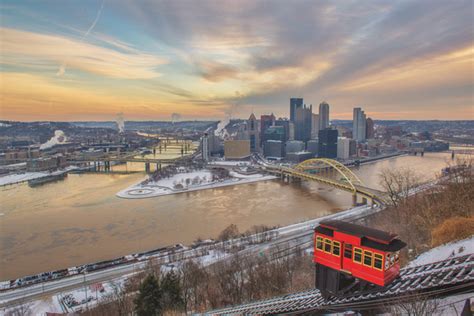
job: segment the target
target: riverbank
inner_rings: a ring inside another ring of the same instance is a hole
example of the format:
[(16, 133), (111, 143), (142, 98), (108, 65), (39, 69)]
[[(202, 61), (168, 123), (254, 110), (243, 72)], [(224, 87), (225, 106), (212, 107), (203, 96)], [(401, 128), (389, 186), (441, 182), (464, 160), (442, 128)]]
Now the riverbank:
[[(280, 181), (259, 181), (246, 185), (233, 185), (207, 190), (196, 191), (189, 194), (175, 194), (162, 196), (158, 199), (125, 199), (117, 197), (116, 193), (144, 180), (145, 173), (119, 174), (97, 174), (88, 172), (79, 174), (70, 173), (64, 181), (50, 183), (39, 188), (32, 188), (24, 184), (2, 187), (0, 194), (2, 228), (0, 234), (0, 279), (12, 279), (45, 271), (57, 270), (64, 267), (100, 261), (150, 249), (178, 243), (189, 244), (198, 238), (205, 239), (216, 237), (230, 223), (236, 224), (242, 232), (251, 229), (253, 225), (284, 226), (310, 219), (329, 215), (350, 207), (352, 203), (351, 194), (315, 183), (287, 183)], [(369, 187), (379, 190), (379, 173), (388, 168), (394, 170), (409, 166), (416, 174), (424, 175), (427, 180), (440, 172), (452, 158), (449, 153), (427, 153), (424, 157), (408, 155), (362, 165), (352, 171)], [(130, 163), (127, 167), (118, 165), (117, 170), (143, 170), (143, 165)]]
[(223, 179), (213, 180), (211, 171), (206, 169), (184, 173), (179, 173), (169, 178), (163, 179), (145, 184), (141, 183), (133, 185), (115, 194), (118, 197), (128, 199), (139, 199), (157, 197), (167, 195), (210, 189), (241, 184), (246, 184), (261, 181), (273, 180), (278, 178), (274, 176), (261, 174), (254, 174), (246, 175), (231, 171), (230, 174), (231, 178)]
[(77, 169), (79, 167), (73, 166), (68, 166), (68, 167), (54, 171), (50, 172), (28, 172), (8, 175), (0, 177), (0, 186), (15, 184), (25, 182), (31, 180), (37, 179), (54, 176), (59, 176), (69, 172)]

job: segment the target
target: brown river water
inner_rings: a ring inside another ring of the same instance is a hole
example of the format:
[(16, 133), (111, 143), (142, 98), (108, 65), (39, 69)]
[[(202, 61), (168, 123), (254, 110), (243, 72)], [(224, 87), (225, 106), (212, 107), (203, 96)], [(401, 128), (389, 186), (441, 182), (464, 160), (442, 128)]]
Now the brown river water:
[[(313, 183), (289, 184), (275, 180), (178, 194), (146, 199), (130, 200), (115, 197), (117, 192), (144, 179), (145, 173), (130, 174), (71, 174), (63, 181), (50, 183), (31, 189), (26, 183), (0, 187), (0, 280), (12, 279), (23, 276), (121, 256), (177, 243), (189, 244), (198, 238), (215, 238), (221, 230), (231, 223), (235, 223), (242, 232), (254, 225), (260, 224), (281, 226), (327, 215), (351, 207), (351, 194)], [(426, 179), (433, 178), (451, 160), (449, 153), (429, 153), (424, 156), (402, 156), (363, 165), (354, 170), (367, 186), (379, 188), (379, 174), (385, 168), (395, 169), (407, 166)], [(120, 170), (143, 170), (142, 164), (113, 167)]]

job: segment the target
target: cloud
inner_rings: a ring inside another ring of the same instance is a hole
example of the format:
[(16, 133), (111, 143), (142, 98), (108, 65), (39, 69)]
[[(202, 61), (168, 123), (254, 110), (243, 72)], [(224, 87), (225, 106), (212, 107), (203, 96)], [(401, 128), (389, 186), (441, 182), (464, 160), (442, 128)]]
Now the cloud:
[[(121, 89), (109, 88), (99, 89), (77, 85), (71, 85), (67, 82), (54, 78), (47, 78), (37, 75), (9, 72), (1, 72), (0, 77), (2, 84), (2, 92), (0, 96), (0, 114), (4, 119), (21, 120), (36, 120), (40, 118), (48, 120), (78, 120), (82, 119), (91, 120), (103, 119), (108, 120), (115, 118), (117, 113), (125, 109), (132, 119), (168, 119), (176, 110), (177, 101), (166, 97), (153, 94), (149, 91), (137, 90), (128, 86)], [(218, 117), (225, 107), (225, 103), (217, 100), (194, 99), (190, 97), (184, 102), (180, 102), (180, 114), (187, 117), (206, 118)]]
[(198, 74), (208, 81), (216, 82), (219, 81), (232, 78), (235, 78), (238, 73), (238, 70), (231, 66), (216, 62), (213, 62), (209, 60), (204, 60), (197, 63), (196, 66), (199, 70), (198, 69)]
[(6, 28), (1, 28), (0, 32), (2, 40), (2, 63), (11, 65), (33, 67), (60, 63), (63, 67), (58, 70), (57, 75), (64, 74), (64, 60), (67, 61), (68, 67), (106, 77), (130, 79), (146, 79), (158, 77), (160, 75), (155, 68), (168, 62), (166, 59), (150, 54), (135, 52), (122, 52), (112, 49), (90, 44), (60, 36), (42, 34)]
[[(283, 1), (226, 0), (218, 1), (144, 1), (137, 2), (118, 0), (107, 4), (107, 19), (102, 19), (88, 39), (94, 45), (56, 34), (52, 29), (42, 34), (6, 29), (6, 36), (2, 35), (2, 61), (9, 65), (22, 66), (26, 69), (57, 71), (53, 65), (67, 61), (68, 67), (98, 75), (96, 79), (113, 78), (154, 79), (137, 81), (147, 98), (143, 106), (153, 109), (154, 103), (149, 99), (165, 97), (168, 105), (174, 104), (174, 112), (182, 113), (181, 108), (203, 108), (219, 117), (236, 103), (235, 90), (240, 91), (238, 108), (253, 109), (258, 113), (271, 112), (288, 117), (288, 98), (296, 95), (303, 96), (306, 102), (316, 104), (326, 99), (332, 106), (331, 113), (350, 113), (353, 106), (361, 103), (369, 113), (394, 113), (394, 108), (399, 109), (401, 118), (408, 113), (419, 115), (421, 109), (430, 109), (427, 115), (435, 117), (463, 115), (472, 109), (472, 61), (472, 52), (472, 1), (455, 0), (447, 2), (443, 0), (423, 1), (407, 1), (383, 2), (376, 0), (352, 1)], [(120, 92), (123, 87), (112, 81), (106, 83), (110, 91)], [(442, 104), (448, 104), (458, 111), (448, 113)], [(87, 13), (87, 24), (81, 19), (81, 25), (89, 25), (92, 16)], [(144, 46), (150, 53), (143, 53)], [(74, 32), (79, 39), (81, 33)], [(122, 24), (117, 28), (116, 21)]]

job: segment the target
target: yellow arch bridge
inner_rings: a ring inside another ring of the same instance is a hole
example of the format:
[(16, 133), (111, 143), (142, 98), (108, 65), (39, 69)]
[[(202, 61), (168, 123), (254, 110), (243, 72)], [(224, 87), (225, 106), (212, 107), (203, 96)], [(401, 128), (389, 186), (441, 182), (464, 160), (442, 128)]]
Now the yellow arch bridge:
[(298, 179), (314, 181), (334, 187), (352, 193), (353, 199), (353, 205), (357, 205), (357, 197), (361, 196), (365, 201), (369, 200), (373, 204), (385, 204), (385, 193), (381, 191), (366, 187), (359, 178), (347, 167), (336, 160), (324, 158), (314, 158), (302, 162), (292, 168), (277, 166), (266, 166), (265, 168), (268, 172), (279, 175), (283, 179)]

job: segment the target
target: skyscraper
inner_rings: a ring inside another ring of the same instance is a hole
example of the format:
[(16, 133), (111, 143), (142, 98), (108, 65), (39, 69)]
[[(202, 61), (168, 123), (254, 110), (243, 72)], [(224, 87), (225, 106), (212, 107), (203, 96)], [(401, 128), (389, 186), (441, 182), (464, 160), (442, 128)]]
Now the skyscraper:
[(354, 139), (359, 142), (362, 142), (366, 140), (366, 116), (363, 110), (359, 107), (353, 109), (353, 139)]
[(366, 123), (366, 138), (369, 139), (373, 139), (375, 135), (374, 127), (374, 123), (372, 119), (371, 118), (367, 118)]
[(202, 156), (203, 160), (207, 162), (209, 159), (209, 148), (208, 139), (208, 135), (206, 132), (202, 138)]
[(318, 157), (327, 158), (336, 158), (337, 156), (338, 131), (335, 129), (331, 129), (327, 128), (319, 131)]
[(290, 98), (290, 120), (291, 122), (295, 122), (295, 119), (296, 109), (299, 108), (303, 107), (303, 98)]
[(319, 114), (312, 114), (312, 118), (311, 133), (311, 138), (314, 139), (318, 138), (319, 128)]
[(271, 140), (277, 140), (283, 142), (287, 141), (286, 140), (285, 138), (286, 138), (285, 128), (282, 126), (271, 126), (267, 128), (265, 132), (265, 137), (264, 137), (266, 141)]
[(258, 129), (257, 120), (254, 114), (252, 113), (247, 121), (247, 132), (249, 137), (250, 143), (250, 148), (251, 152), (257, 152), (260, 146), (259, 136)]
[(285, 132), (284, 139), (283, 141), (288, 141), (290, 136), (290, 131), (291, 125), (290, 127), (290, 122), (288, 119), (284, 119), (280, 118), (279, 119), (275, 121), (275, 126), (279, 126), (283, 127)]
[(323, 130), (329, 127), (329, 105), (328, 103), (324, 101), (319, 106), (319, 130)]
[(261, 145), (266, 141), (265, 136), (265, 132), (267, 128), (274, 125), (275, 121), (275, 117), (272, 112), (272, 114), (270, 115), (261, 115), (260, 125), (261, 123), (260, 130), (260, 145)]
[(304, 106), (296, 109), (295, 116), (295, 140), (299, 140), (305, 142), (311, 139), (311, 135), (312, 113), (312, 104), (308, 108), (305, 104)]

